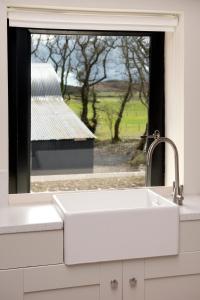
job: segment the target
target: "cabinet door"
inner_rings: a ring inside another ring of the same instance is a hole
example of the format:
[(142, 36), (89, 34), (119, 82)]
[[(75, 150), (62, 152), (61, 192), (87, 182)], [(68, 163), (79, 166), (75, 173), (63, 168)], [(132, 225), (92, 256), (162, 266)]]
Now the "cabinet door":
[(199, 300), (200, 298), (200, 276), (199, 274), (197, 275), (192, 275), (182, 276), (163, 278), (151, 279), (145, 280), (145, 300), (179, 300)]
[(93, 285), (95, 286), (77, 287), (64, 289), (60, 289), (44, 291), (29, 293), (25, 293), (24, 298), (24, 300), (67, 300), (65, 299), (74, 300), (99, 300), (99, 286), (97, 285)]
[(144, 300), (144, 260), (130, 260), (132, 261), (127, 261), (123, 263), (123, 300)]
[(23, 270), (7, 270), (3, 271), (0, 271), (0, 299), (3, 300), (23, 300)]
[(109, 262), (107, 263), (101, 263), (100, 268), (100, 300), (122, 300), (122, 263), (120, 262)]

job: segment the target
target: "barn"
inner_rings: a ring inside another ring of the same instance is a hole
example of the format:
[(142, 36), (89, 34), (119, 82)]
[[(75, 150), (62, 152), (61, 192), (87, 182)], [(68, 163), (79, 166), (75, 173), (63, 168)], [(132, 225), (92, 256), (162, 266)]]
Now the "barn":
[(94, 135), (71, 109), (65, 103), (62, 97), (60, 88), (59, 79), (51, 64), (43, 63), (32, 63), (31, 66), (31, 143), (32, 173), (35, 174), (49, 174), (78, 173), (93, 172), (93, 155)]

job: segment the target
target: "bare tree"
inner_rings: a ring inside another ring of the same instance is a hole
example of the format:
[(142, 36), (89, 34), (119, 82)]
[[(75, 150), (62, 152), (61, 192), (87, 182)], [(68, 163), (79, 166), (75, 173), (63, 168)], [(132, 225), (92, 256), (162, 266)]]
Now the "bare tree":
[[(148, 109), (149, 105), (149, 53), (150, 39), (145, 37), (134, 37), (134, 42), (130, 43), (130, 49), (132, 53), (136, 53), (132, 57), (134, 66), (138, 75), (138, 93), (139, 99), (144, 106)], [(137, 146), (136, 150), (142, 151), (145, 147), (146, 143), (146, 139), (142, 138), (141, 138)], [(148, 131), (148, 123), (147, 121), (144, 131), (143, 136), (147, 135)]]
[[(55, 47), (53, 47), (54, 53), (51, 53), (50, 59), (54, 62), (55, 66), (59, 66), (57, 68), (57, 72), (60, 71), (61, 85), (61, 90), (63, 97), (65, 96), (67, 88), (67, 81), (69, 73), (70, 72), (72, 68), (71, 63), (71, 56), (75, 48), (75, 41), (72, 36), (57, 36), (55, 40)], [(49, 47), (49, 54), (51, 50), (51, 47)], [(55, 59), (57, 56), (58, 60)], [(57, 61), (57, 65), (56, 62), (56, 60)]]
[(108, 127), (110, 135), (111, 140), (113, 140), (114, 135), (113, 132), (116, 117), (118, 114), (116, 107), (117, 106), (110, 105), (109, 103), (105, 102), (99, 107), (99, 111), (103, 112), (105, 116), (105, 121)]
[(143, 105), (147, 107), (148, 109), (149, 91), (148, 85), (149, 81), (149, 38), (143, 37), (131, 37), (131, 38), (129, 46), (130, 50), (133, 54), (131, 59), (132, 61), (132, 65), (135, 69), (137, 75), (138, 81), (138, 87), (139, 99)]
[(96, 130), (97, 125), (98, 123), (98, 119), (97, 108), (96, 106), (98, 101), (97, 100), (97, 94), (95, 90), (95, 88), (93, 85), (91, 94), (92, 98), (92, 110), (93, 114), (92, 115), (91, 122), (93, 125), (93, 132), (97, 131)]
[[(81, 98), (82, 104), (81, 119), (92, 132), (95, 132), (97, 125), (96, 102), (96, 93), (94, 93), (94, 86), (106, 79), (107, 75), (107, 71), (106, 66), (108, 55), (110, 51), (114, 45), (115, 40), (109, 37), (101, 37), (89, 35), (85, 36), (77, 36), (76, 41), (76, 48), (75, 46), (76, 54), (76, 65), (72, 67), (77, 79), (81, 87)], [(88, 113), (88, 107), (91, 100), (92, 102), (92, 118), (89, 118)]]
[(60, 35), (50, 35), (46, 37), (43, 42), (43, 46), (48, 50), (42, 57), (41, 53), (38, 50), (41, 43), (41, 36), (39, 41), (39, 38), (38, 40), (37, 47), (35, 47), (35, 51), (33, 53), (39, 60), (45, 63), (49, 62), (50, 60), (53, 64), (55, 70), (59, 75), (61, 81), (60, 82), (61, 90), (63, 97), (66, 95), (67, 89), (67, 81), (69, 73), (71, 70), (71, 56), (75, 48), (76, 40), (72, 37), (74, 36)]
[(120, 43), (118, 47), (121, 49), (121, 53), (122, 59), (125, 69), (125, 73), (126, 77), (127, 85), (125, 93), (121, 97), (120, 106), (117, 118), (115, 122), (114, 129), (114, 133), (113, 142), (116, 142), (120, 140), (120, 126), (123, 116), (125, 108), (127, 103), (132, 97), (134, 92), (138, 91), (138, 97), (142, 104), (148, 107), (148, 102), (149, 92), (148, 87), (149, 63), (148, 58), (149, 60), (149, 55), (148, 51), (149, 47), (149, 43), (147, 39), (143, 37), (123, 36), (120, 39)]
[(41, 34), (39, 35), (34, 39), (33, 38), (34, 35), (32, 35), (31, 44), (31, 55), (33, 55), (37, 53), (39, 46), (41, 42)]
[(125, 67), (127, 78), (127, 86), (125, 94), (122, 97), (121, 104), (120, 102), (120, 107), (117, 118), (116, 119), (114, 127), (114, 133), (113, 142), (116, 142), (120, 140), (119, 134), (120, 124), (122, 119), (126, 104), (130, 99), (132, 96), (132, 86), (133, 80), (132, 75), (130, 62), (130, 58), (129, 41), (127, 36), (123, 36), (122, 38), (121, 36), (121, 41), (120, 46)]

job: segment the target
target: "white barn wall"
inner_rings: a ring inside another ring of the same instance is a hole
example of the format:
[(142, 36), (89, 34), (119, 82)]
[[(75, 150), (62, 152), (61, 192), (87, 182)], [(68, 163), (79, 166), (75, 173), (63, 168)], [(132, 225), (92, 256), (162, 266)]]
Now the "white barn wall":
[[(200, 34), (195, 35), (200, 25), (200, 2), (197, 0), (168, 0), (164, 1), (156, 0), (123, 0), (125, 1), (117, 0), (103, 0), (95, 3), (91, 0), (86, 1), (72, 0), (7, 0), (7, 6), (18, 7), (41, 7), (61, 9), (63, 8), (90, 9), (110, 9), (165, 12), (179, 12), (184, 14), (184, 51), (181, 52), (180, 59), (176, 63), (179, 68), (178, 72), (174, 77), (178, 77), (176, 84), (180, 85), (175, 95), (173, 95), (173, 90), (170, 82), (168, 79), (167, 85), (169, 88), (166, 108), (168, 121), (167, 124), (167, 132), (168, 136), (174, 139), (179, 149), (181, 160), (181, 167), (184, 161), (184, 182), (186, 192), (191, 193), (200, 193), (199, 175), (200, 161), (199, 148), (200, 150), (200, 140), (198, 137), (198, 129), (200, 126), (200, 117), (199, 119), (200, 105), (199, 93), (200, 79), (199, 73), (200, 67), (200, 61), (198, 58), (200, 51)], [(8, 143), (6, 112), (7, 114), (7, 99), (5, 90), (6, 86), (5, 75), (6, 77), (6, 68), (5, 64), (6, 58), (6, 48), (4, 43), (1, 43), (0, 47), (1, 58), (3, 65), (0, 70), (1, 74), (1, 81), (4, 85), (3, 88), (4, 92), (0, 94), (2, 106), (1, 115), (3, 119), (0, 120), (1, 124), (0, 134), (3, 146), (0, 149), (1, 153), (0, 158), (0, 167), (7, 169), (8, 161), (8, 152), (7, 141)], [(5, 26), (5, 7), (2, 6), (3, 2), (1, 1), (1, 8), (0, 12), (3, 17), (1, 21), (0, 38), (6, 41)], [(171, 182), (173, 168), (168, 169), (167, 182)], [(185, 71), (184, 78), (180, 77), (183, 72), (183, 64)], [(183, 43), (183, 36), (180, 32), (179, 37)], [(167, 64), (167, 73), (170, 74), (170, 68)], [(184, 52), (184, 65), (181, 59)], [(183, 79), (184, 79), (184, 91), (183, 87)], [(183, 174), (183, 166), (181, 169)], [(169, 78), (172, 80), (169, 74)]]

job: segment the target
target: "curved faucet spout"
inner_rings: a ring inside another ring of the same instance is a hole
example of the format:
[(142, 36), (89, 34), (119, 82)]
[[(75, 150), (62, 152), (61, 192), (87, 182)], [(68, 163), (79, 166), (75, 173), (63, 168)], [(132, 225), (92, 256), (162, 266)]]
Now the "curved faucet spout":
[(183, 197), (183, 186), (180, 186), (179, 181), (179, 162), (178, 151), (176, 146), (174, 142), (170, 139), (166, 137), (160, 137), (160, 135), (154, 133), (154, 140), (151, 144), (148, 150), (146, 159), (147, 161), (147, 165), (146, 182), (146, 186), (150, 186), (151, 184), (151, 176), (152, 162), (152, 158), (155, 148), (161, 143), (169, 143), (174, 151), (175, 173), (175, 181), (173, 185), (173, 200), (174, 202), (180, 204), (178, 205), (182, 205)]

